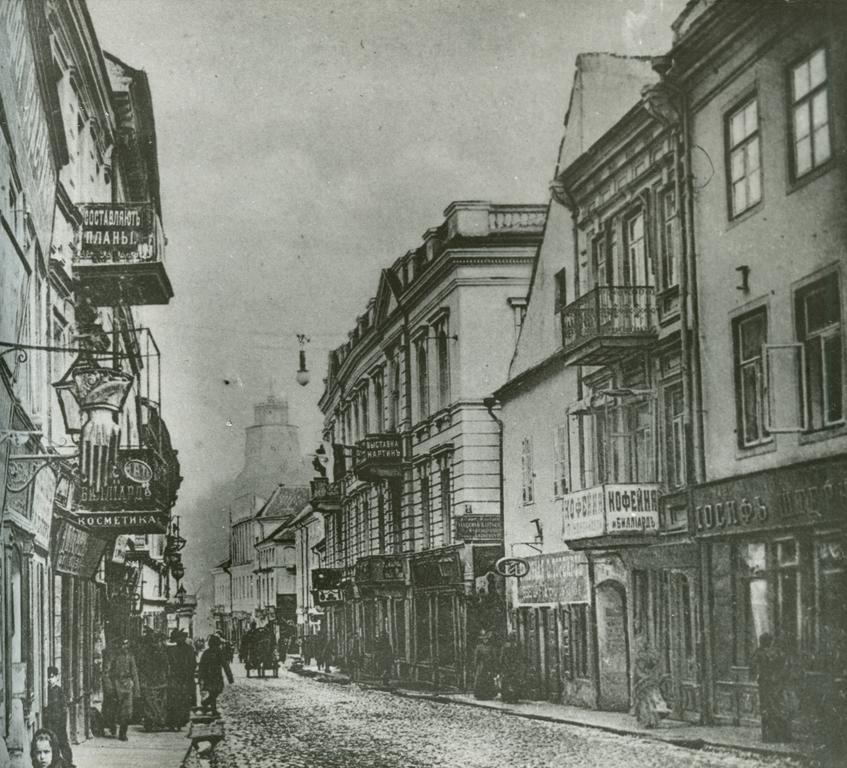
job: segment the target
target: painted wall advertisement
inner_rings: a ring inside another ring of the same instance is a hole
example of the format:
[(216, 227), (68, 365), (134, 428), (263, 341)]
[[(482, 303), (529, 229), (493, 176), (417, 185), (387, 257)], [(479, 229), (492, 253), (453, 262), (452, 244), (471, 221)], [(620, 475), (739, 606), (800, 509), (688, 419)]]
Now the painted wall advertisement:
[(563, 604), (589, 601), (588, 566), (587, 559), (583, 553), (567, 552), (531, 556), (524, 558), (529, 564), (529, 573), (518, 580), (517, 590), (519, 603), (556, 603)]
[(652, 533), (658, 533), (658, 506), (659, 486), (655, 484), (606, 484), (567, 494), (563, 499), (563, 537), (565, 541), (608, 535), (618, 535)]

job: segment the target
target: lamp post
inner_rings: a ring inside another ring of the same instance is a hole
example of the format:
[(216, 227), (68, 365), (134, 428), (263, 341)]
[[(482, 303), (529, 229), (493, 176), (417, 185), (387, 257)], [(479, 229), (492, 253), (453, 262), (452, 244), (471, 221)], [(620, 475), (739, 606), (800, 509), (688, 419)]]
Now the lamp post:
[(175, 593), (175, 598), (177, 603), (176, 618), (176, 629), (180, 631), (180, 618), (186, 595), (186, 589), (180, 584)]
[(311, 341), (305, 334), (297, 334), (297, 338), (300, 345), (299, 356), (299, 368), (296, 374), (296, 380), (299, 385), (306, 386), (310, 381), (310, 373), (306, 366), (306, 356), (305, 345)]

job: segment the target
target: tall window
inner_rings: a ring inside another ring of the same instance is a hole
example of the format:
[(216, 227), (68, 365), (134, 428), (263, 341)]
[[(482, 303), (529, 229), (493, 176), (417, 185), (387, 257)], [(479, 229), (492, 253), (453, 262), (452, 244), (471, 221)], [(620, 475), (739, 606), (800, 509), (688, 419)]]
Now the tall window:
[(837, 274), (832, 274), (798, 293), (796, 311), (798, 340), (803, 344), (805, 352), (805, 390), (807, 423), (810, 429), (819, 429), (842, 423), (844, 419), (843, 390), (843, 357), (840, 310), (840, 292)]
[(728, 151), (730, 183), (731, 215), (736, 216), (758, 203), (761, 198), (761, 180), (760, 145), (757, 100), (755, 95), (728, 116)]
[(375, 420), (375, 432), (382, 432), (384, 425), (384, 382), (382, 368), (373, 375), (374, 410)]
[(450, 361), (449, 336), (447, 330), (446, 323), (443, 322), (438, 326), (436, 334), (437, 357), (439, 384), (439, 408), (442, 409), (449, 406), (451, 399), (451, 378)]
[(669, 288), (677, 284), (677, 251), (678, 229), (678, 215), (675, 191), (672, 187), (661, 193), (660, 202), (662, 220), (662, 288)]
[(420, 495), (420, 506), (423, 548), (428, 549), (432, 544), (431, 519), (430, 489), (429, 482), (429, 469), (428, 462), (424, 462), (418, 466), (417, 471)]
[(625, 281), (628, 285), (639, 286), (649, 285), (649, 280), (646, 259), (644, 224), (644, 214), (640, 212), (626, 221), (626, 244)]
[(830, 123), (829, 117), (827, 63), (825, 50), (821, 47), (793, 68), (791, 85), (792, 101), (793, 147), (793, 167), (795, 176), (799, 177), (827, 162), (831, 156)]
[(568, 470), (567, 455), (568, 425), (565, 423), (556, 427), (554, 437), (554, 496), (561, 496), (568, 492)]
[(391, 356), (389, 367), (390, 391), (389, 416), (389, 431), (398, 431), (400, 420), (400, 369), (399, 350)]
[(685, 483), (686, 469), (685, 465), (686, 460), (684, 421), (683, 392), (681, 384), (676, 384), (665, 388), (664, 393), (665, 421), (664, 428), (666, 472), (666, 478), (668, 486), (673, 489), (682, 487)]
[(386, 550), (386, 527), (385, 504), (385, 497), (386, 489), (381, 483), (377, 490), (377, 523), (378, 551), (383, 554)]
[(419, 411), (418, 415), (420, 420), (425, 418), (430, 414), (429, 391), (429, 380), (428, 361), (427, 340), (426, 335), (417, 342), (416, 356), (418, 383), (418, 403)]
[(767, 312), (763, 309), (734, 321), (735, 370), (738, 444), (742, 447), (750, 447), (769, 440), (770, 435), (767, 429), (767, 381), (764, 368), (763, 348), (767, 340)]
[(563, 267), (554, 274), (554, 312), (558, 313), (565, 307), (567, 302), (566, 285), (566, 271)]
[(447, 454), (441, 456), (438, 460), (442, 531), (442, 545), (449, 545), (452, 541), (452, 532), (451, 528), (452, 514), (451, 462), (451, 456)]
[(531, 439), (527, 437), (522, 440), (521, 456), (522, 500), (524, 504), (532, 503), (534, 499), (532, 448)]
[(367, 386), (366, 384), (360, 391), (360, 401), (362, 437), (368, 434), (370, 430), (369, 427), (370, 423), (369, 414), (369, 400)]
[(592, 266), (595, 286), (604, 286), (610, 284), (612, 271), (609, 261), (610, 252), (608, 248), (605, 233), (601, 233), (594, 238), (592, 242)]

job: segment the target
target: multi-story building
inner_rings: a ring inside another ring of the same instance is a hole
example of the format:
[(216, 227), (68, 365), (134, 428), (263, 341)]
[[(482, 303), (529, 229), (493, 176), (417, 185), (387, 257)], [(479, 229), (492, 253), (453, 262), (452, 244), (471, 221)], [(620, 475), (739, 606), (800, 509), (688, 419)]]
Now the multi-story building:
[(531, 290), (527, 315), (506, 385), (496, 394), (503, 404), (506, 543), (513, 554), (526, 556), (531, 572), (510, 590), (514, 625), (523, 641), (536, 695), (609, 709), (629, 709), (637, 655), (650, 646), (661, 658), (665, 694), (677, 718), (699, 719), (701, 707), (696, 615), (699, 592), (697, 549), (687, 533), (684, 489), (689, 478), (687, 436), (693, 405), (690, 398), (691, 343), (682, 329), (689, 326), (680, 210), (683, 199), (680, 119), (667, 108), (649, 59), (600, 54), (579, 55), (553, 191), (552, 209)]
[[(231, 625), (228, 636), (237, 644), (243, 631), (257, 618), (256, 609), (267, 605), (261, 601), (256, 585), (257, 557), (256, 544), (267, 536), (289, 516), (300, 511), (308, 499), (308, 479), (299, 444), (298, 427), (289, 423), (288, 401), (272, 396), (254, 407), (254, 424), (246, 429), (244, 466), (234, 482), (233, 495), (229, 508), (231, 531), (229, 572), (231, 576), (231, 615), (226, 619)], [(272, 495), (280, 503), (268, 506)]]
[(329, 610), (328, 629), (340, 658), (357, 643), (368, 659), (380, 632), (388, 632), (402, 676), (449, 685), (463, 685), (468, 655), (481, 624), (492, 623), (475, 591), (475, 578), (488, 574), (500, 553), (499, 427), (483, 401), (503, 380), (522, 317), (532, 261), (545, 222), (543, 206), (456, 202), (446, 209), (444, 222), (424, 234), (424, 242), (383, 271), (376, 295), (359, 318), (346, 343), (330, 353), (325, 391), (319, 403), (325, 418), (325, 439), (335, 445), (335, 482), (313, 495), (312, 506), (326, 515), (326, 560), (314, 588), (341, 597)]
[[(311, 504), (307, 504), (294, 520), (293, 525), (295, 530), (296, 630), (298, 639), (321, 635), (325, 630), (325, 611), (319, 604), (323, 602), (314, 592), (313, 571), (322, 568), (324, 560), (325, 542), (324, 516), (316, 511)], [(312, 495), (316, 482), (326, 482), (320, 480), (312, 480)]]
[(844, 167), (847, 95), (842, 79), (847, 68), (847, 17), (840, 4), (691, 2), (676, 22), (674, 48), (659, 64), (669, 91), (684, 93), (688, 124), (698, 298), (695, 331), (702, 349), (702, 411), (705, 482), (692, 490), (689, 512), (691, 531), (700, 544), (703, 569), (703, 636), (709, 717), (721, 723), (750, 724), (759, 720), (759, 701), (751, 663), (759, 638), (768, 632), (789, 659), (799, 707), (794, 713), (794, 734), (842, 721), (847, 652), (847, 540), (844, 514), (846, 461), (844, 320), (847, 229), (843, 214), (847, 192)]
[[(0, 5), (0, 40), (6, 66), (0, 68), (0, 110), (2, 114), (0, 230), (0, 380), (0, 397), (5, 403), (0, 431), (2, 451), (4, 569), (9, 585), (3, 590), (2, 743), (15, 766), (23, 764), (32, 731), (42, 723), (47, 665), (59, 665), (70, 702), (70, 737), (85, 739), (100, 679), (96, 669), (105, 643), (128, 635), (139, 568), (123, 557), (126, 535), (164, 535), (179, 482), (178, 464), (162, 416), (161, 392), (147, 383), (157, 378), (159, 359), (153, 338), (136, 323), (135, 307), (149, 303), (165, 304), (173, 294), (165, 270), (152, 102), (145, 74), (102, 52), (84, 2), (53, 4), (10, 0)], [(178, 573), (177, 556), (168, 562), (169, 575)]]

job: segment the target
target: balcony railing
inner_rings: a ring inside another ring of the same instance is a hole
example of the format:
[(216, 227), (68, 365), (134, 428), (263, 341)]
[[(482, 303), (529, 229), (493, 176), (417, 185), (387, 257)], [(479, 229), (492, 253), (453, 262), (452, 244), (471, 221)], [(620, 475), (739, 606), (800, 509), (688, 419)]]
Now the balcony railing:
[(74, 271), (82, 283), (88, 287), (91, 300), (98, 305), (113, 305), (119, 299), (131, 304), (166, 304), (174, 294), (164, 268), (165, 240), (158, 214), (151, 203), (90, 203), (79, 206), (82, 219), (80, 246), (73, 259)]
[(651, 286), (598, 286), (566, 306), (561, 312), (562, 342), (567, 360), (572, 364), (604, 364), (624, 350), (651, 342), (655, 337), (657, 332), (655, 298), (655, 288)]

